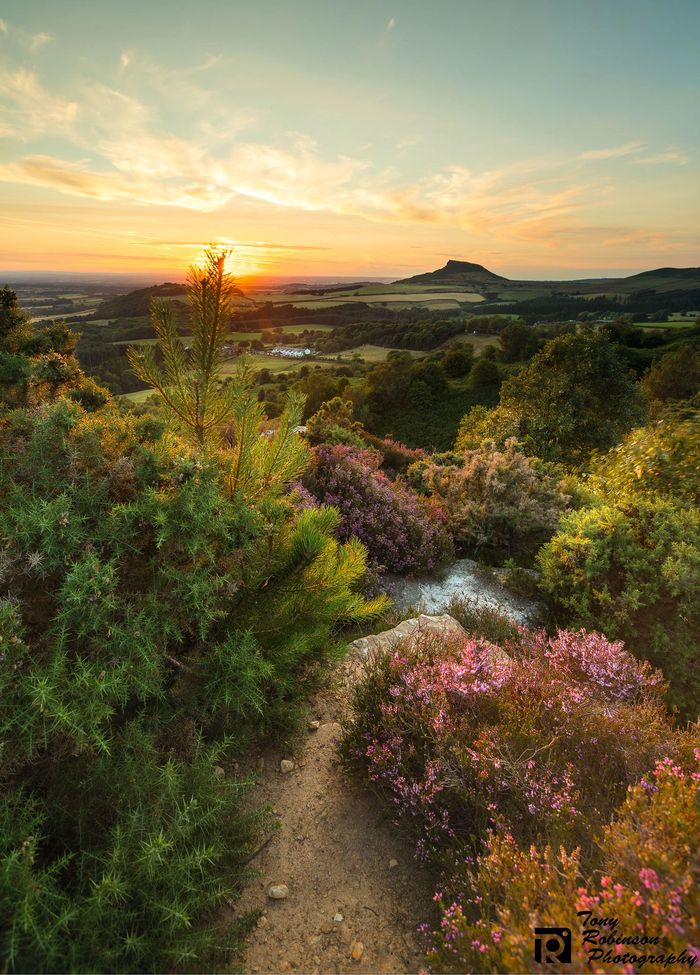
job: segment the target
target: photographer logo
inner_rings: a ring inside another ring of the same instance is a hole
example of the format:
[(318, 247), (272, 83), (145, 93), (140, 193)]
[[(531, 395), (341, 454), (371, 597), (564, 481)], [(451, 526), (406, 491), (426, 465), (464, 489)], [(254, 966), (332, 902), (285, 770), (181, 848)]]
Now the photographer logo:
[(539, 927), (534, 929), (534, 958), (536, 962), (546, 964), (560, 963), (571, 964), (572, 937), (570, 929), (565, 927)]

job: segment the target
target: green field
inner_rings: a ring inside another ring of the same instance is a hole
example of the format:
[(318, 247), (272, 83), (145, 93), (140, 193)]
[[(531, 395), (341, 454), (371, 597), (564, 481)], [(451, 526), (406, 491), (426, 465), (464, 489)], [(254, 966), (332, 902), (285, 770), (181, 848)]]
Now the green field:
[(447, 287), (411, 285), (374, 285), (319, 295), (303, 294), (286, 294), (278, 292), (259, 292), (253, 296), (258, 303), (291, 304), (296, 307), (312, 309), (327, 308), (343, 303), (356, 302), (371, 304), (388, 305), (397, 309), (416, 305), (437, 308), (457, 308), (462, 303), (476, 303), (484, 300), (482, 295), (472, 291), (458, 290), (453, 286)]
[(691, 328), (695, 323), (695, 318), (679, 318), (677, 319), (672, 319), (666, 322), (654, 322), (638, 323), (635, 327), (643, 329), (663, 329), (667, 328), (680, 329)]
[(147, 389), (129, 393), (121, 394), (121, 398), (128, 400), (134, 403), (138, 403), (143, 402), (151, 396), (155, 392), (151, 389)]
[[(299, 336), (306, 330), (314, 330), (320, 332), (333, 332), (334, 325), (299, 324), (276, 326), (281, 331), (292, 339)], [(263, 334), (262, 330), (251, 330), (247, 331), (236, 331), (228, 333), (227, 340), (232, 342), (245, 341), (251, 341), (262, 338)], [(138, 339), (121, 340), (111, 343), (115, 345), (153, 345), (157, 340), (153, 338), (140, 338)], [(187, 345), (187, 336), (183, 336), (183, 340)], [(124, 323), (131, 320), (123, 319)]]

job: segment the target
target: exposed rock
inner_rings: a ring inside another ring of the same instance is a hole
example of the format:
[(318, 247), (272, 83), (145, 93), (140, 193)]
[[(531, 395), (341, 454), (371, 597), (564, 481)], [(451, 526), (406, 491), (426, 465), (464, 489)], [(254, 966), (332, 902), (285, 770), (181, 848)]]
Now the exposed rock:
[(225, 772), (224, 768), (219, 765), (215, 765), (213, 771), (215, 776), (219, 777), (223, 777), (225, 776)]
[(434, 634), (447, 639), (453, 639), (466, 638), (466, 631), (454, 618), (446, 614), (434, 616), (428, 616), (423, 614), (419, 617), (405, 620), (392, 629), (357, 639), (350, 644), (351, 649), (364, 657), (372, 652), (381, 652), (393, 649), (398, 644), (407, 639), (412, 642), (427, 634)]
[(286, 899), (289, 894), (289, 890), (287, 884), (272, 884), (268, 889), (268, 898), (275, 900), (279, 900)]
[(356, 941), (353, 945), (351, 953), (353, 960), (359, 962), (364, 954), (364, 946), (361, 941)]
[(319, 720), (311, 720), (308, 725), (308, 731), (316, 731), (320, 728), (320, 724), (321, 724)]
[(333, 918), (333, 922), (339, 923), (343, 922), (344, 918), (344, 916), (340, 913), (336, 913)]
[(532, 623), (542, 609), (536, 601), (517, 596), (505, 588), (493, 573), (482, 569), (472, 559), (459, 559), (437, 576), (418, 578), (407, 578), (399, 576), (385, 576), (383, 581), (397, 609), (420, 608), (423, 612), (435, 614), (445, 611), (453, 598), (463, 599), (479, 607), (487, 607), (495, 610), (518, 625)]
[(287, 774), (291, 772), (295, 768), (295, 764), (292, 760), (283, 759), (280, 763), (280, 769), (283, 774)]
[(393, 858), (389, 860), (389, 864), (388, 865), (390, 870), (393, 870), (399, 867), (399, 861), (394, 858)]

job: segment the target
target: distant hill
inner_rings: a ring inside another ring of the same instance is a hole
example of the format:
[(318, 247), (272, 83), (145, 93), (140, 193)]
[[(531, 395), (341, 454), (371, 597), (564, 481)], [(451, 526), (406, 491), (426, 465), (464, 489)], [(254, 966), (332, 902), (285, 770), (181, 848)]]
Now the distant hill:
[(395, 282), (399, 284), (423, 284), (430, 285), (435, 284), (455, 286), (471, 291), (478, 291), (479, 287), (472, 287), (476, 284), (487, 284), (507, 281), (508, 279), (494, 273), (479, 264), (456, 260), (448, 260), (444, 267), (434, 271), (420, 274)]
[(494, 273), (477, 263), (449, 259), (443, 268), (395, 281), (397, 289), (407, 286), (431, 286), (438, 290), (448, 287), (453, 289), (479, 293), (490, 301), (507, 302), (520, 302), (551, 297), (598, 298), (627, 300), (637, 293), (652, 291), (659, 294), (695, 292), (700, 288), (700, 268), (661, 268), (642, 272), (623, 278), (584, 279), (563, 281), (539, 280), (512, 280)]
[[(95, 320), (144, 317), (149, 315), (152, 299), (171, 299), (184, 306), (187, 289), (187, 285), (183, 283), (166, 283), (136, 290), (123, 295), (105, 300), (98, 305), (94, 314)], [(252, 304), (237, 287), (234, 291), (240, 300), (240, 304)]]

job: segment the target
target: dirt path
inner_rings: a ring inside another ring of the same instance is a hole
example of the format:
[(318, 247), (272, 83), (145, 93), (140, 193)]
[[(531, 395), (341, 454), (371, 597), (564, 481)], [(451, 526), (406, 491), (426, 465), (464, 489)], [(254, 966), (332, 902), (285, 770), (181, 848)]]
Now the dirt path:
[[(410, 843), (392, 826), (379, 802), (348, 780), (337, 766), (335, 743), (341, 731), (339, 722), (347, 695), (341, 680), (337, 689), (323, 692), (315, 701), (313, 717), (319, 720), (319, 729), (309, 730), (299, 751), (295, 755), (268, 754), (252, 797), (257, 805), (270, 805), (279, 818), (280, 828), (252, 864), (262, 874), (250, 884), (237, 910), (263, 909), (264, 913), (240, 963), (245, 973), (301, 972), (306, 973), (411, 973), (420, 970), (422, 958), (416, 930), (431, 899), (427, 878), (414, 862)], [(271, 885), (286, 885), (288, 896), (274, 901), (268, 894)], [(295, 761), (294, 768), (284, 774), (279, 766), (282, 759)]]

